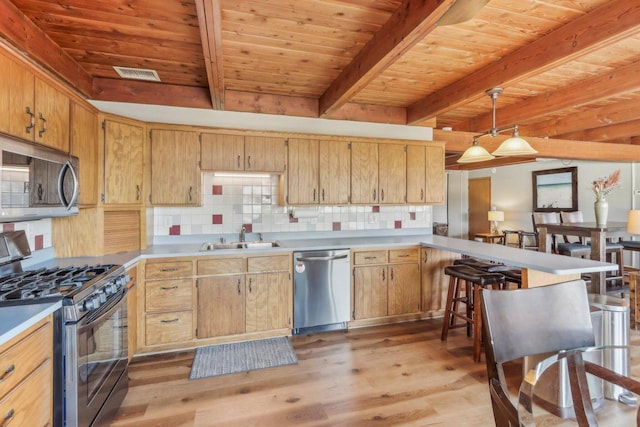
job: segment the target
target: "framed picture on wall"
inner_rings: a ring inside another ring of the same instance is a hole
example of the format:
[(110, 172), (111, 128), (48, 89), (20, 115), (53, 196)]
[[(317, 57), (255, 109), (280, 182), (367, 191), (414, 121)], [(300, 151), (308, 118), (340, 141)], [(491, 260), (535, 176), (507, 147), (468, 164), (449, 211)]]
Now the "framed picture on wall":
[(547, 212), (574, 211), (578, 209), (577, 178), (577, 167), (564, 168), (536, 171), (532, 171), (533, 195), (533, 209), (537, 212)]

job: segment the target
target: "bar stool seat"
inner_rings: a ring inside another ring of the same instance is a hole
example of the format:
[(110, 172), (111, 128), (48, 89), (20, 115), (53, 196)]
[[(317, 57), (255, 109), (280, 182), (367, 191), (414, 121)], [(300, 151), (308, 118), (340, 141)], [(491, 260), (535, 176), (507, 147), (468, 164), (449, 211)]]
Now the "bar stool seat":
[[(467, 334), (473, 328), (473, 355), (475, 362), (480, 361), (481, 345), (481, 312), (479, 292), (480, 288), (491, 286), (495, 289), (503, 289), (505, 282), (505, 276), (500, 273), (491, 273), (476, 269), (468, 265), (459, 264), (445, 267), (444, 271), (450, 278), (441, 336), (441, 341), (446, 341), (449, 328), (456, 327), (455, 318), (461, 318), (465, 322), (463, 326), (467, 326)], [(464, 313), (459, 312), (458, 304), (464, 303), (466, 308)]]
[(518, 288), (521, 288), (522, 282), (521, 269), (516, 267), (510, 266), (503, 264), (498, 264), (485, 261), (475, 258), (462, 258), (454, 261), (454, 265), (467, 265), (480, 270), (492, 273), (502, 273), (505, 277), (505, 283), (503, 289), (508, 289), (508, 283), (512, 283), (516, 284)]

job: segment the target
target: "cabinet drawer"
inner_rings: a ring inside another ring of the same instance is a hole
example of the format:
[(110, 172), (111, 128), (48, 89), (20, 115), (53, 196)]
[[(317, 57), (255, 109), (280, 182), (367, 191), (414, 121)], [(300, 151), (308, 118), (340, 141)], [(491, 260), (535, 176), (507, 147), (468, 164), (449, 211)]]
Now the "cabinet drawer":
[(412, 248), (410, 249), (399, 249), (389, 250), (389, 263), (406, 262), (417, 262), (419, 258), (418, 248)]
[(244, 265), (243, 258), (221, 258), (219, 259), (210, 259), (197, 261), (197, 275), (227, 274), (240, 273), (244, 273)]
[(253, 272), (274, 271), (288, 271), (291, 267), (291, 263), (289, 255), (276, 255), (278, 256), (254, 257), (248, 258), (247, 262), (248, 264), (248, 272), (253, 273)]
[(192, 275), (192, 261), (175, 261), (171, 262), (146, 263), (145, 278), (148, 279), (162, 279), (178, 277), (188, 277)]
[(175, 310), (190, 310), (192, 307), (193, 285), (192, 279), (174, 279), (176, 280), (157, 281), (147, 282), (145, 288), (145, 308), (147, 312), (151, 312)]
[(191, 311), (180, 311), (175, 312), (156, 314), (147, 314), (145, 320), (145, 345), (153, 345), (183, 341), (187, 341), (193, 339), (193, 315)]
[[(2, 400), (0, 400), (0, 418), (5, 422), (7, 426), (39, 426), (52, 425), (53, 391), (52, 361), (48, 360), (42, 364), (30, 375)], [(8, 423), (4, 418), (9, 418), (10, 414), (14, 415)]]
[[(0, 383), (0, 398), (4, 397), (13, 388), (30, 374), (47, 359), (51, 357), (53, 345), (52, 324), (48, 321), (47, 323), (5, 351), (0, 356), (0, 375), (3, 379)], [(0, 417), (4, 415), (4, 413), (0, 413)]]
[(387, 250), (383, 250), (379, 251), (370, 251), (354, 252), (354, 265), (378, 264), (387, 262)]

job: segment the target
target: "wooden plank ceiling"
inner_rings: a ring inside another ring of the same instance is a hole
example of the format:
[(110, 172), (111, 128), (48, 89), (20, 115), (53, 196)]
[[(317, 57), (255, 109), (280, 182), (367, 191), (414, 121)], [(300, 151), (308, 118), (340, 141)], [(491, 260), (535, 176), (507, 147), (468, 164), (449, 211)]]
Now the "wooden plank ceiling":
[[(624, 0), (303, 0), (0, 0), (0, 32), (6, 42), (45, 66), (89, 99), (129, 102), (414, 125), (435, 126), (435, 139), (446, 141), (452, 161), (471, 144), (471, 135), (487, 131), (492, 126), (491, 101), (484, 91), (497, 85), (505, 89), (497, 101), (497, 128), (518, 124), (521, 132), (540, 152), (540, 157), (592, 158), (625, 161), (640, 159), (640, 2)], [(112, 66), (156, 69), (161, 83), (121, 79)], [(480, 139), (481, 145), (495, 146), (501, 137)]]

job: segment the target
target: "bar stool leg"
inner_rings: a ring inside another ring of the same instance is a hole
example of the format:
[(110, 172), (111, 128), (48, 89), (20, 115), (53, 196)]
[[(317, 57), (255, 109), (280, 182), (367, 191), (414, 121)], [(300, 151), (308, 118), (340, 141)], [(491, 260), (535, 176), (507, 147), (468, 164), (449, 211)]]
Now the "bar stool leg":
[(473, 329), (474, 327), (473, 336), (473, 358), (475, 362), (479, 362), (481, 357), (481, 337), (482, 325), (481, 312), (480, 291), (481, 285), (474, 283), (473, 286), (473, 301), (474, 299), (473, 308)]
[(452, 326), (455, 318), (452, 314), (452, 308), (454, 301), (454, 294), (457, 294), (457, 290), (458, 284), (457, 278), (450, 276), (444, 317), (441, 335), (441, 340), (446, 341), (447, 339), (449, 327)]

